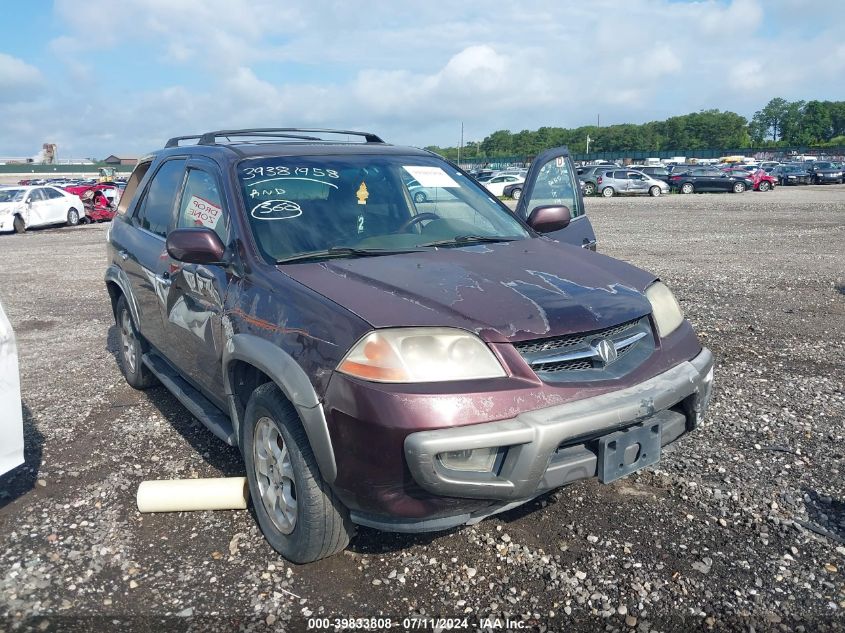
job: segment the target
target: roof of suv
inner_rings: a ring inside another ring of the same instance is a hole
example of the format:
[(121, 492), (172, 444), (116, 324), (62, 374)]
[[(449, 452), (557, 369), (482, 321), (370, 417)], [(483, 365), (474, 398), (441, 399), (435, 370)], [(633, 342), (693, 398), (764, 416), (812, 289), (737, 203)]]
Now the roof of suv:
[[(168, 153), (211, 155), (209, 154), (228, 154), (238, 158), (246, 158), (264, 156), (291, 156), (337, 154), (408, 155), (431, 155), (428, 151), (416, 148), (390, 145), (374, 134), (356, 131), (301, 128), (265, 128), (261, 129), (225, 130), (196, 135), (175, 137), (168, 140), (164, 148), (153, 154)], [(341, 138), (324, 138), (313, 134), (363, 137), (364, 141), (351, 141)], [(183, 141), (198, 141), (194, 144), (179, 145)]]

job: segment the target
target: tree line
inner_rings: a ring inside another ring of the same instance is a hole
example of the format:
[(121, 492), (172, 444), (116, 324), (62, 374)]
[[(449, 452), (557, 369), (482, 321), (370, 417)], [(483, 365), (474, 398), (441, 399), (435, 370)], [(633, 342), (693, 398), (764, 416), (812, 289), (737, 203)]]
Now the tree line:
[(773, 99), (749, 120), (734, 112), (712, 109), (641, 124), (622, 124), (606, 126), (583, 126), (578, 128), (542, 127), (536, 130), (524, 130), (515, 133), (508, 130), (495, 131), (479, 142), (469, 141), (463, 148), (430, 146), (425, 148), (454, 160), (464, 159), (535, 155), (548, 148), (564, 145), (575, 153), (588, 153), (587, 142), (589, 137), (589, 152), (655, 151), (679, 150), (782, 147), (799, 146), (836, 147), (845, 146), (845, 101), (788, 101), (779, 97)]

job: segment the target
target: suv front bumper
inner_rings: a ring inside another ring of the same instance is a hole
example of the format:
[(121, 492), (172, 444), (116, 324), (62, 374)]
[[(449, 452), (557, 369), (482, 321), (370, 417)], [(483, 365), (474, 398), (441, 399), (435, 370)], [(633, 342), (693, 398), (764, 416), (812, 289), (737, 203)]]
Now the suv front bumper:
[[(565, 404), (522, 413), (511, 419), (460, 427), (413, 433), (406, 437), (404, 446), (407, 463), (415, 481), (428, 492), (443, 496), (500, 501), (511, 507), (528, 500), (546, 491), (580, 479), (596, 476), (599, 465), (598, 439), (615, 431), (643, 422), (660, 424), (661, 444), (666, 445), (697, 426), (703, 418), (711, 396), (713, 375), (713, 355), (704, 347), (697, 356), (633, 387)], [(441, 453), (499, 446), (500, 458), (494, 471), (484, 473), (453, 470), (445, 467), (437, 456)]]

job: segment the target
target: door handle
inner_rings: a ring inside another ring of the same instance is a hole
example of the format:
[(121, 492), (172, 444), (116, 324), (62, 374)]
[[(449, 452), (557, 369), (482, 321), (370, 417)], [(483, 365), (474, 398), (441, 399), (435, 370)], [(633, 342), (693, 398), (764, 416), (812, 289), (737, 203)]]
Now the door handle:
[(128, 252), (124, 250), (119, 250), (118, 254), (123, 261), (127, 260), (129, 256)]
[(168, 288), (172, 285), (172, 280), (170, 277), (169, 273), (165, 271), (160, 275), (156, 275), (155, 278), (157, 283), (164, 288)]

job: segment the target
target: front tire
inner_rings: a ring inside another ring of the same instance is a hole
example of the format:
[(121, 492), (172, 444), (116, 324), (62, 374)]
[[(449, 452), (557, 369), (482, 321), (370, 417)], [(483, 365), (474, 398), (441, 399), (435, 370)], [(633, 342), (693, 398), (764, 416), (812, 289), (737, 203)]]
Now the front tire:
[(759, 185), (758, 190), (762, 192), (770, 191), (771, 187), (771, 186), (769, 182), (767, 181), (761, 181)]
[(684, 183), (681, 187), (680, 189), (681, 193), (686, 194), (690, 194), (694, 193), (694, 187), (692, 183)]
[(156, 384), (157, 380), (150, 370), (143, 363), (143, 341), (135, 326), (125, 297), (121, 296), (118, 300), (115, 313), (119, 334), (120, 347), (119, 352), (122, 370), (127, 383), (135, 389), (144, 390)]
[(515, 200), (519, 200), (521, 197), (522, 190), (518, 188), (511, 191), (511, 197)]
[(732, 189), (734, 193), (742, 193), (744, 192), (746, 188), (745, 184), (740, 182), (737, 182), (733, 184), (733, 189)]
[(590, 196), (595, 194), (596, 188), (596, 187), (593, 183), (589, 182), (585, 183), (584, 191), (584, 195)]
[(246, 408), (242, 446), (253, 507), (260, 527), (269, 544), (285, 558), (296, 563), (309, 563), (332, 555), (344, 550), (354, 532), (347, 510), (322, 478), (307, 436), (294, 408), (274, 383), (266, 383), (253, 391)]
[(658, 197), (662, 194), (660, 187), (658, 186), (652, 186), (649, 190), (649, 194), (653, 197)]
[(13, 223), (13, 228), (16, 233), (21, 234), (26, 231), (26, 226), (21, 216), (15, 216)]
[(608, 198), (613, 196), (615, 192), (613, 188), (611, 187), (605, 187), (605, 188), (601, 190), (601, 195), (604, 197)]
[(78, 210), (74, 208), (70, 208), (67, 215), (67, 226), (75, 226), (79, 224), (80, 220), (80, 216)]
[(420, 191), (414, 194), (414, 201), (417, 203), (422, 203), (426, 202), (427, 198), (425, 193)]

